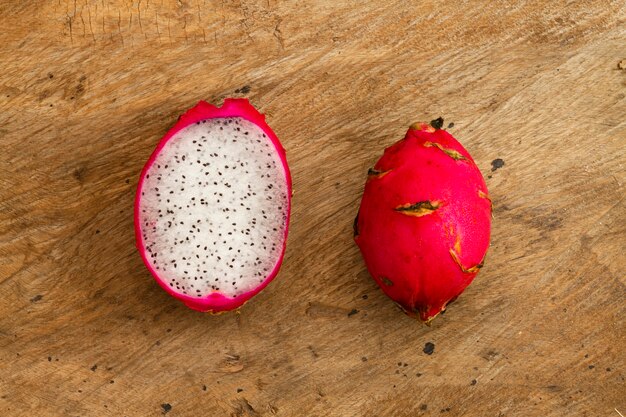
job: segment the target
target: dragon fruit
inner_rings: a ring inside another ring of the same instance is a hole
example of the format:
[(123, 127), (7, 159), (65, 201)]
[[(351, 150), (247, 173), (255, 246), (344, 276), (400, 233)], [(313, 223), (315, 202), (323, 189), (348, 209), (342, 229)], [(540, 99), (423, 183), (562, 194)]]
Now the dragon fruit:
[(410, 127), (404, 139), (387, 148), (381, 158), (369, 172), (359, 211), (354, 223), (354, 238), (360, 249), (369, 272), (384, 292), (410, 316), (417, 317), (428, 323), (458, 297), (473, 280), (483, 265), (490, 238), (491, 204), (485, 182), (478, 168), (466, 149), (441, 127), (444, 121), (440, 118), (430, 123), (416, 123)]
[(145, 264), (161, 288), (193, 309), (217, 313), (238, 308), (265, 287), (277, 274), (283, 259), (287, 239), (291, 199), (291, 179), (283, 147), (260, 113), (245, 99), (226, 99), (220, 108), (202, 101), (183, 115), (161, 140), (142, 171), (135, 200), (135, 223), (136, 243)]

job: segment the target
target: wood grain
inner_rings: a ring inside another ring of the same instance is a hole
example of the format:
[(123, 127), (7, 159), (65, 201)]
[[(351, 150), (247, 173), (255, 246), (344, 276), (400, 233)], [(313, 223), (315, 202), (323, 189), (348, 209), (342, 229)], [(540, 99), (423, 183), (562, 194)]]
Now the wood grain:
[[(616, 416), (626, 413), (626, 255), (626, 99), (626, 52), (625, 9), (623, 1), (523, 1), (519, 2), (353, 1), (54, 0), (0, 0), (0, 145), (0, 413), (9, 416), (377, 416)], [(202, 98), (218, 104), (227, 96), (247, 96), (262, 110), (287, 149), (294, 180), (293, 216), (286, 259), (278, 279), (237, 314), (211, 316), (192, 312), (157, 288), (135, 251), (132, 223), (133, 195), (140, 169), (160, 137), (182, 112)], [(401, 137), (410, 123), (440, 116), (471, 153), (485, 176), (495, 205), (492, 242), (485, 267), (467, 291), (429, 329), (401, 314), (368, 276), (350, 232), (367, 171), (385, 147)], [(431, 356), (422, 352), (427, 341), (436, 345)]]

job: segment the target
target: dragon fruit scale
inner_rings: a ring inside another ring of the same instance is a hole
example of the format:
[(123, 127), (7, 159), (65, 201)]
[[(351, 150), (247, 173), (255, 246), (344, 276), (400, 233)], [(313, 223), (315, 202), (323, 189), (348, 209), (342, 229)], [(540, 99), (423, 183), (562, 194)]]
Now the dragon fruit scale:
[(354, 226), (354, 237), (370, 274), (385, 293), (408, 314), (428, 323), (452, 301), (458, 297), (473, 280), (483, 265), (490, 238), (491, 204), (485, 182), (478, 168), (466, 149), (441, 127), (444, 121), (440, 118), (430, 123), (416, 123), (410, 127), (404, 138), (386, 149), (383, 155), (369, 172), (358, 214)]
[(158, 284), (167, 292), (194, 310), (218, 313), (238, 308), (269, 284), (279, 271), (286, 246), (291, 204), (291, 178), (283, 147), (260, 113), (245, 99), (226, 99), (220, 108), (202, 101), (185, 113), (160, 141), (141, 173), (135, 198), (135, 224), (136, 244), (146, 266)]

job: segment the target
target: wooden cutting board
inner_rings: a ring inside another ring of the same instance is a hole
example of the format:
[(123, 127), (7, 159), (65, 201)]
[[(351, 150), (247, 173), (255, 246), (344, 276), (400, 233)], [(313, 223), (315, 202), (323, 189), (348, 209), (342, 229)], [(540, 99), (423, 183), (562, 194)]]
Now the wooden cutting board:
[[(0, 5), (0, 296), (0, 414), (7, 416), (611, 416), (626, 415), (626, 99), (626, 9), (620, 1), (530, 2), (347, 1), (61, 0), (1, 0)], [(213, 316), (193, 312), (165, 294), (150, 277), (134, 247), (132, 208), (138, 173), (159, 139), (181, 113), (202, 98), (217, 104), (228, 96), (248, 97), (265, 115), (287, 149), (294, 180), (293, 216), (285, 263), (277, 280), (238, 313)], [(401, 138), (411, 122), (439, 117), (472, 154), (485, 177), (495, 205), (492, 242), (485, 267), (467, 291), (429, 328), (403, 315), (369, 277), (352, 238), (352, 226), (367, 172), (386, 146)], [(423, 353), (428, 342), (434, 343), (434, 353)]]

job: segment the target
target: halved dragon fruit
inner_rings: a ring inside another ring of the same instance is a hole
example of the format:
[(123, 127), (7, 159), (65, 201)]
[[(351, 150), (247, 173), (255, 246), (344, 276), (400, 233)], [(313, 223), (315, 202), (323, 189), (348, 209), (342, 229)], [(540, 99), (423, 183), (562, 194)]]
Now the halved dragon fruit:
[(245, 99), (226, 99), (220, 108), (202, 101), (183, 115), (161, 140), (142, 171), (135, 200), (135, 221), (136, 243), (145, 264), (159, 285), (190, 308), (201, 311), (218, 312), (231, 310), (239, 307), (269, 284), (279, 271), (285, 251), (290, 213), (291, 193), (291, 178), (283, 147), (260, 113)]

